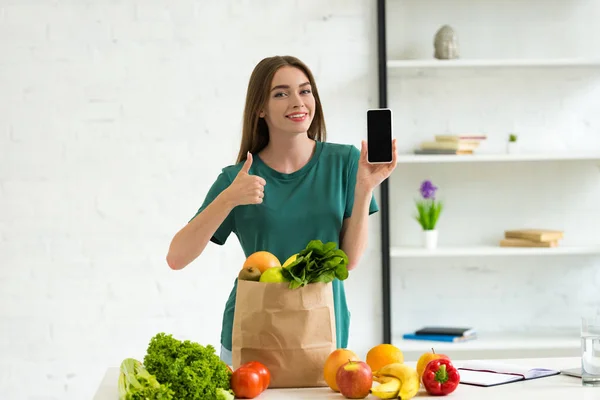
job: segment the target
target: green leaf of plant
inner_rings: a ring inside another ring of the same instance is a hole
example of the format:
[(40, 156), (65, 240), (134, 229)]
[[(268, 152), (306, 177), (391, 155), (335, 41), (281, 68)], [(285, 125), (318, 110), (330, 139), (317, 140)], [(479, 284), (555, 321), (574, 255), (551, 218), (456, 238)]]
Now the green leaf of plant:
[(312, 282), (319, 282), (328, 283), (332, 281), (335, 277), (335, 272), (331, 271), (327, 271), (314, 279)]
[(349, 261), (346, 253), (342, 250), (337, 248), (336, 242), (328, 242), (324, 244), (319, 240), (312, 240), (298, 253), (299, 255), (295, 261), (287, 267), (289, 273), (284, 273), (284, 278), (290, 281), (289, 287), (293, 289), (301, 287), (314, 282), (330, 282), (337, 278), (342, 280), (348, 278), (348, 273), (347, 266)]
[(344, 260), (340, 257), (333, 257), (331, 258), (322, 264), (322, 268), (325, 270), (334, 270), (337, 266), (339, 264)]
[(325, 253), (325, 254), (331, 251), (336, 249), (337, 245), (335, 242), (329, 242), (323, 245), (323, 253)]
[(339, 264), (335, 271), (335, 276), (340, 280), (344, 280), (348, 278), (349, 274), (348, 270), (346, 266), (342, 264)]
[(317, 253), (322, 252), (323, 246), (323, 244), (321, 240), (311, 240), (308, 244), (306, 248), (307, 251), (309, 252), (313, 252)]
[(342, 257), (343, 259), (347, 260), (348, 258), (346, 254), (343, 250), (339, 249), (338, 249), (334, 251), (333, 255), (338, 257)]
[(282, 276), (287, 280), (292, 280), (295, 278), (291, 271), (287, 268), (282, 268)]
[(318, 265), (316, 260), (310, 260), (312, 261), (308, 262), (305, 268), (305, 270), (310, 271), (312, 271), (318, 268)]
[(307, 263), (312, 259), (314, 259), (314, 251), (312, 250), (308, 252), (307, 253), (304, 257), (304, 261)]
[(303, 285), (302, 284), (301, 282), (297, 281), (293, 280), (295, 281), (290, 281), (289, 286), (287, 286), (291, 289), (296, 289)]

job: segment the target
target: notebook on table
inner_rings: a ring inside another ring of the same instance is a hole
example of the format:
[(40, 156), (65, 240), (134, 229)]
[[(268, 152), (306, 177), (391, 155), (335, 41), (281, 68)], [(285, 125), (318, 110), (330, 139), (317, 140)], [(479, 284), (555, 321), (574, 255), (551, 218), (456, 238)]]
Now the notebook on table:
[(458, 369), (460, 376), (460, 383), (465, 384), (486, 387), (494, 386), (519, 381), (535, 379), (559, 374), (560, 371), (552, 369), (532, 367), (506, 363), (482, 360), (464, 362)]

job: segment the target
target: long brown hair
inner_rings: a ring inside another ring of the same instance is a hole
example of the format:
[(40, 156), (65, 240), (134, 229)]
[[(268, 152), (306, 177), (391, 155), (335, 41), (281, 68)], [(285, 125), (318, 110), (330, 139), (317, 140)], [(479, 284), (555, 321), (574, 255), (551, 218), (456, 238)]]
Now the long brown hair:
[(308, 78), (312, 88), (312, 93), (315, 100), (315, 107), (313, 120), (308, 130), (308, 137), (322, 142), (326, 141), (326, 130), (323, 112), (315, 81), (312, 72), (302, 61), (292, 56), (275, 56), (261, 60), (254, 69), (249, 80), (244, 111), (241, 143), (237, 162), (245, 161), (247, 157), (247, 152), (256, 153), (265, 148), (269, 142), (269, 131), (265, 119), (259, 117), (259, 113), (263, 109), (267, 102), (273, 77), (279, 68), (286, 66), (290, 66), (300, 69)]

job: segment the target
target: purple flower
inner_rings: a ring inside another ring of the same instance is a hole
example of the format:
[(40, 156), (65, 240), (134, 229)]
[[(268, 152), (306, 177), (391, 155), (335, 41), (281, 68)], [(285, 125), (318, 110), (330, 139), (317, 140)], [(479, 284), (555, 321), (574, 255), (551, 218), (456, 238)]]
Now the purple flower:
[(420, 192), (423, 198), (426, 199), (434, 199), (435, 197), (435, 193), (437, 189), (437, 187), (433, 185), (431, 181), (427, 180), (423, 181), (420, 187)]

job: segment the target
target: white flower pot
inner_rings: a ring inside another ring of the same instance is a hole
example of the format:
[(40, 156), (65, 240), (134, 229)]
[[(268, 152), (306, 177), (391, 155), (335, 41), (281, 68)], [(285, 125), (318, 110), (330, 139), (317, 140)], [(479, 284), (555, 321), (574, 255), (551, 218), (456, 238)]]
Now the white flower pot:
[(516, 142), (508, 142), (507, 145), (507, 153), (509, 154), (513, 154), (518, 152), (518, 143)]
[(434, 249), (437, 247), (438, 237), (438, 231), (436, 230), (424, 230), (423, 233), (424, 242), (425, 248), (430, 249)]

